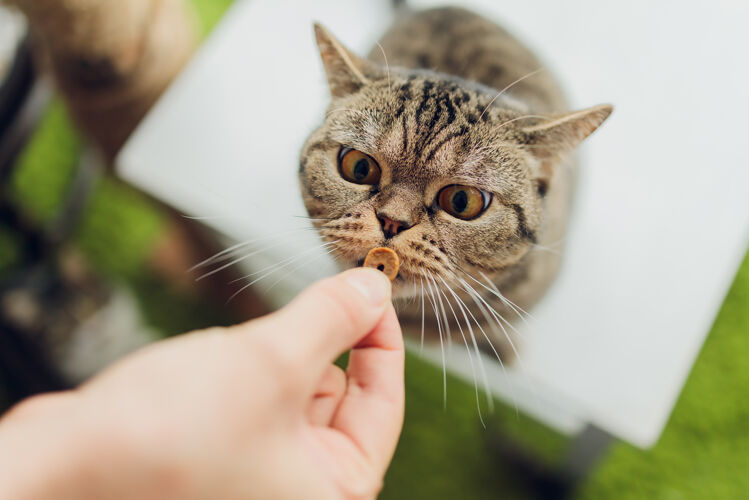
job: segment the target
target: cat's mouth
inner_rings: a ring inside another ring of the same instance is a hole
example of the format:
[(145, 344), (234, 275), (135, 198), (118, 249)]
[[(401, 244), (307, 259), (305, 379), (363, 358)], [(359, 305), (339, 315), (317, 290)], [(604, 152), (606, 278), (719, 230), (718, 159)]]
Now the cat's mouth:
[[(413, 288), (416, 278), (412, 269), (403, 266), (403, 261), (401, 261), (401, 265), (397, 275), (392, 280), (393, 298), (399, 298), (410, 297), (415, 293)], [(366, 258), (361, 258), (351, 262), (357, 267), (363, 267)]]
[[(393, 284), (398, 283), (405, 283), (406, 279), (402, 276), (400, 272), (393, 279)], [(365, 258), (361, 258), (356, 261), (356, 267), (362, 267), (364, 264)]]
[(426, 238), (423, 243), (409, 239), (395, 238), (391, 241), (385, 241), (376, 234), (368, 238), (366, 233), (357, 238), (345, 237), (336, 233), (331, 234), (323, 230), (323, 238), (335, 243), (335, 250), (330, 254), (341, 269), (349, 269), (363, 266), (368, 253), (377, 248), (386, 248), (396, 253), (399, 261), (398, 272), (392, 280), (393, 298), (405, 298), (415, 296), (418, 292), (422, 283), (427, 283), (430, 278), (438, 281), (444, 276), (446, 257), (439, 254), (435, 244)]

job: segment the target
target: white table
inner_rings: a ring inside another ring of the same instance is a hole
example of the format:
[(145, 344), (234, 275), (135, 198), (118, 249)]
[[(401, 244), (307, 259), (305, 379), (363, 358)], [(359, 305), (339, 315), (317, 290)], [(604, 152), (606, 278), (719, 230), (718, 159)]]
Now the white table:
[(25, 21), (19, 12), (0, 6), (0, 85), (5, 78), (15, 55), (17, 48), (24, 36), (26, 31), (26, 26)]
[[(492, 390), (542, 421), (569, 434), (589, 423), (643, 448), (656, 442), (749, 243), (749, 163), (745, 149), (748, 68), (738, 50), (749, 45), (745, 22), (749, 15), (749, 3), (727, 0), (704, 6), (681, 3), (568, 1), (512, 0), (463, 2), (493, 16), (532, 44), (566, 84), (577, 107), (612, 101), (617, 107), (613, 116), (583, 148), (584, 174), (562, 274), (543, 302), (531, 312), (537, 320), (524, 333), (521, 364), (507, 378), (498, 368), (489, 373)], [(303, 139), (320, 120), (329, 98), (312, 34), (311, 19), (321, 20), (350, 48), (365, 53), (390, 22), (389, 2), (276, 1), (239, 1), (126, 145), (117, 162), (122, 177), (237, 241), (286, 232), (285, 239), (243, 263), (253, 270), (290, 258), (318, 243), (312, 231), (288, 231), (306, 224), (296, 184), (297, 159)], [(269, 299), (279, 306), (304, 285), (335, 268), (320, 255), (316, 268), (278, 274), (282, 280), (268, 292)], [(453, 371), (471, 377), (462, 349), (453, 349), (448, 364)], [(278, 215), (265, 209), (268, 205), (287, 207)], [(412, 1), (416, 5), (431, 5), (432, 1)]]

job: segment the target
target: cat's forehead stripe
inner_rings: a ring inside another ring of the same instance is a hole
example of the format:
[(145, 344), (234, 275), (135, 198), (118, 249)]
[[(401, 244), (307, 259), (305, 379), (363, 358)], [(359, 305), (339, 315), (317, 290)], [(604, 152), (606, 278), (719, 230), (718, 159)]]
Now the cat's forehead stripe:
[(459, 129), (451, 132), (442, 138), (432, 149), (426, 156), (425, 163), (429, 163), (433, 160), (435, 155), (440, 149), (443, 146), (449, 142), (457, 138), (465, 136), (469, 131), (468, 127), (462, 124)]
[[(415, 182), (420, 185), (436, 178), (457, 179), (496, 193), (507, 193), (513, 183), (504, 177), (516, 179), (519, 174), (513, 159), (516, 155), (512, 146), (511, 128), (501, 127), (502, 122), (517, 116), (517, 111), (498, 106), (497, 91), (471, 87), (446, 78), (424, 75), (400, 73), (391, 81), (374, 81), (360, 96), (368, 96), (366, 101), (363, 107), (340, 102), (329, 112), (330, 126), (328, 138), (341, 145), (358, 149), (376, 158), (384, 165), (390, 165), (393, 182)], [(501, 135), (496, 134), (497, 124), (503, 129)]]
[[(439, 148), (454, 138), (462, 136), (469, 132), (464, 123), (457, 126), (456, 122), (463, 114), (459, 107), (464, 102), (463, 95), (454, 96), (450, 93), (454, 85), (432, 80), (426, 80), (422, 82), (420, 96), (413, 117), (414, 128), (413, 133), (412, 150), (407, 149), (405, 139), (403, 151), (427, 163), (433, 159)], [(404, 138), (408, 138), (407, 121), (403, 120), (401, 124)], [(458, 127), (453, 130), (447, 130), (454, 124)], [(455, 97), (459, 98), (456, 103)]]

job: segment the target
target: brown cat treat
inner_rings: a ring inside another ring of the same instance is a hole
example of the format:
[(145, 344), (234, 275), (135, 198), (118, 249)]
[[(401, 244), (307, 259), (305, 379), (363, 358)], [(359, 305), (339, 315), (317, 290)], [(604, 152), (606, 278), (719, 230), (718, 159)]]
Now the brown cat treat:
[(371, 249), (364, 260), (363, 267), (373, 268), (383, 272), (391, 281), (394, 280), (398, 273), (399, 269), (399, 258), (396, 252), (389, 248), (383, 247)]

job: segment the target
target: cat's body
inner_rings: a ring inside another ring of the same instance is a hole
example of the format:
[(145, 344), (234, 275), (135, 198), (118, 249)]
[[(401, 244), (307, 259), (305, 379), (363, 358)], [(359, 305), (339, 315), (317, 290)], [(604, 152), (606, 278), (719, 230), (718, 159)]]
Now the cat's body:
[(399, 313), (405, 331), (421, 331), (422, 310), (426, 308), (426, 322), (435, 334), (447, 323), (468, 323), (470, 319), (487, 328), (474, 334), (481, 343), (490, 339), (500, 351), (508, 352), (503, 323), (497, 316), (516, 317), (512, 303), (526, 310), (547, 290), (559, 266), (558, 244), (563, 240), (576, 173), (567, 153), (604, 121), (612, 109), (605, 105), (569, 114), (560, 87), (529, 50), (499, 26), (463, 9), (445, 8), (413, 13), (398, 19), (365, 61), (350, 53), (320, 27), (316, 30), (333, 97), (324, 125), (310, 136), (301, 155), (300, 178), (305, 203), (325, 241), (334, 241), (335, 255), (344, 266), (356, 265), (373, 246), (389, 246), (399, 254), (404, 265), (394, 284), (395, 297), (418, 299), (402, 301)]

